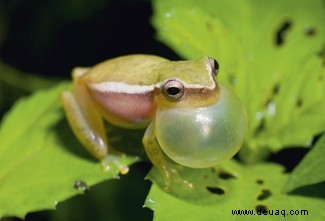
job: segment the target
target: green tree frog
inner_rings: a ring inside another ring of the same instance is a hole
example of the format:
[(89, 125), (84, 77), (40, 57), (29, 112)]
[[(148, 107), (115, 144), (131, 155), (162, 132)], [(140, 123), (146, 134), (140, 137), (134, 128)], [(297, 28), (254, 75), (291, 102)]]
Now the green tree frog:
[[(142, 141), (149, 159), (162, 175), (167, 188), (170, 184), (173, 174), (177, 173), (175, 165), (179, 164), (183, 166), (194, 168), (202, 168), (211, 167), (232, 157), (239, 149), (243, 141), (246, 129), (246, 121), (243, 107), (237, 96), (226, 87), (215, 80), (219, 68), (217, 61), (209, 57), (204, 57), (196, 60), (184, 61), (171, 61), (154, 55), (127, 55), (108, 60), (89, 68), (74, 68), (73, 75), (74, 92), (62, 91), (61, 98), (68, 121), (75, 135), (83, 146), (96, 158), (102, 160), (115, 155), (108, 147), (109, 143), (104, 128), (104, 119), (112, 124), (125, 128), (147, 128)], [(126, 173), (128, 168), (122, 168), (121, 172)], [(178, 163), (173, 165), (172, 161)]]

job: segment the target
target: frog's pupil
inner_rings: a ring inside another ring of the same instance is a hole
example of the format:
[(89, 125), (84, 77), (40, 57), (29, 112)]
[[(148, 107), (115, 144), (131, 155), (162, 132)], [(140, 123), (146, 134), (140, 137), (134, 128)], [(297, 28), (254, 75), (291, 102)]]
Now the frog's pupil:
[(171, 87), (167, 89), (167, 93), (170, 95), (177, 95), (180, 91), (180, 89), (176, 87)]

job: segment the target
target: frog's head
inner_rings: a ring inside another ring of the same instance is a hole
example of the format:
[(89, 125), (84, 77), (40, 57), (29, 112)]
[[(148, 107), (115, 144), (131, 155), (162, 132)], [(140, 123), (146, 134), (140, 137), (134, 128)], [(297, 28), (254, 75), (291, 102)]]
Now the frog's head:
[(183, 61), (172, 63), (161, 70), (160, 76), (164, 77), (158, 93), (159, 105), (155, 117), (155, 133), (157, 141), (165, 154), (171, 159), (184, 166), (196, 168), (202, 168), (214, 166), (232, 157), (239, 149), (243, 142), (246, 131), (246, 121), (244, 109), (238, 97), (230, 90), (221, 84), (216, 82), (215, 78), (218, 72), (218, 64), (213, 58), (205, 57), (198, 60), (190, 61)]
[(162, 107), (204, 107), (215, 103), (219, 98), (220, 90), (219, 86), (215, 80), (215, 78), (218, 72), (219, 66), (215, 59), (208, 57), (204, 57), (197, 60), (169, 62), (168, 64), (157, 70), (158, 80), (156, 85), (158, 94), (157, 99), (157, 103)]

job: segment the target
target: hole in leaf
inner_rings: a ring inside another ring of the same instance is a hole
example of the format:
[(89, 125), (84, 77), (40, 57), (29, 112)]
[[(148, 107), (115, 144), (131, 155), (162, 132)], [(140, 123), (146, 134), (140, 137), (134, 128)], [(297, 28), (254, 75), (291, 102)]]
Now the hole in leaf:
[(264, 115), (262, 119), (261, 119), (259, 124), (254, 131), (254, 135), (256, 136), (262, 132), (265, 128), (265, 120)]
[(296, 101), (296, 106), (299, 108), (302, 106), (303, 102), (301, 98), (297, 98), (299, 99)]
[(276, 84), (275, 84), (272, 90), (272, 94), (274, 95), (278, 94), (280, 86), (278, 83)]
[(275, 40), (275, 44), (278, 46), (282, 46), (285, 41), (285, 36), (286, 34), (290, 29), (292, 25), (292, 22), (288, 21), (285, 21), (280, 27), (276, 33)]
[(310, 148), (295, 147), (291, 147), (289, 148), (283, 149), (277, 152), (270, 155), (267, 161), (279, 163), (286, 167), (285, 173), (286, 172), (291, 172), (293, 169), (301, 160), (310, 149)]
[(256, 198), (261, 201), (266, 199), (270, 197), (272, 194), (270, 190), (264, 189), (263, 189), (261, 194)]
[(315, 135), (312, 141), (310, 146), (313, 147), (324, 134), (325, 133), (320, 133), (316, 135)]
[(306, 27), (304, 31), (305, 35), (311, 37), (315, 35), (316, 33), (316, 29), (310, 26), (308, 27)]
[(255, 208), (256, 212), (259, 214), (267, 214), (268, 210), (267, 206), (263, 205), (257, 205)]
[(232, 174), (225, 171), (220, 171), (219, 174), (219, 178), (227, 180), (228, 179), (235, 179), (236, 177)]
[(264, 180), (260, 179), (259, 179), (255, 181), (257, 182), (256, 183), (260, 185), (264, 184)]
[(225, 190), (221, 189), (223, 188), (217, 187), (213, 187), (210, 186), (206, 187), (208, 191), (214, 194), (220, 195), (224, 195), (225, 194)]
[(318, 56), (322, 59), (323, 59), (323, 66), (325, 66), (325, 44), (324, 47), (318, 52)]

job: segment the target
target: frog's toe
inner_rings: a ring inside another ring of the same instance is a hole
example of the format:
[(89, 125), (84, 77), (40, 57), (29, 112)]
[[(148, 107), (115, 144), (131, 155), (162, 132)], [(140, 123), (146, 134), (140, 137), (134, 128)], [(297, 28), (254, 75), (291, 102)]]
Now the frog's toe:
[(193, 189), (193, 183), (183, 178), (179, 175), (179, 172), (176, 167), (175, 169), (173, 166), (169, 165), (169, 166), (167, 169), (166, 167), (161, 170), (161, 173), (163, 177), (164, 182), (163, 189), (166, 192), (171, 192), (171, 185), (176, 184), (176, 185), (180, 185), (184, 188), (189, 189)]
[(104, 171), (108, 171), (113, 167), (117, 167), (120, 173), (123, 175), (127, 174), (129, 172), (129, 168), (126, 162), (125, 163), (126, 158), (125, 154), (117, 154), (111, 155), (112, 154), (108, 155), (101, 161), (102, 170), (103, 169)]

